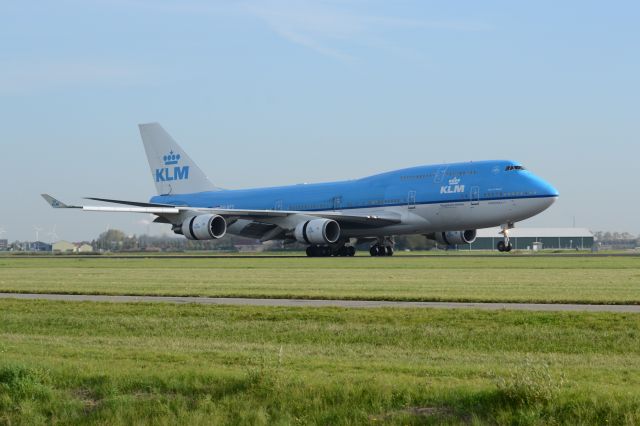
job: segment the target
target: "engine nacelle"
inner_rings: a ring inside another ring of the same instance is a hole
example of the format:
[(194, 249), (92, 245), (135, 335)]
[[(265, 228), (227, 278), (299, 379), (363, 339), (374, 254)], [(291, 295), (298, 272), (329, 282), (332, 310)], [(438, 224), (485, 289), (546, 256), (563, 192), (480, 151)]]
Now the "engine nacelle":
[(335, 221), (330, 219), (313, 219), (315, 220), (306, 221), (297, 225), (294, 231), (294, 236), (296, 240), (302, 243), (313, 244), (329, 244), (337, 242), (339, 240), (341, 231), (339, 224)]
[(222, 216), (210, 214), (203, 214), (194, 216), (187, 219), (181, 224), (181, 232), (187, 239), (194, 240), (204, 240), (217, 239), (222, 237), (226, 234), (227, 226), (226, 221)]
[(441, 244), (449, 245), (466, 244), (471, 244), (476, 240), (477, 230), (466, 230), (464, 231), (452, 231), (438, 232), (431, 234), (427, 235), (427, 238), (434, 240)]

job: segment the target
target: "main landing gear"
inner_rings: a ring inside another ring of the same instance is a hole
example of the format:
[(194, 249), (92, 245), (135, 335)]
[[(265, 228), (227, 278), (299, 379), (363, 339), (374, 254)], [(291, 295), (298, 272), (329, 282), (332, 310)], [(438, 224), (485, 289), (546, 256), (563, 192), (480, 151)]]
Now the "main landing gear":
[(394, 246), (395, 244), (392, 238), (388, 237), (387, 238), (379, 239), (375, 244), (371, 246), (370, 251), (370, 256), (393, 256), (394, 252)]
[(391, 256), (395, 253), (392, 247), (387, 247), (376, 244), (377, 245), (373, 245), (370, 249), (370, 255), (373, 256)]
[(356, 251), (355, 248), (356, 247), (343, 245), (339, 247), (333, 248), (329, 246), (313, 245), (307, 247), (306, 252), (307, 257), (328, 257), (332, 256), (341, 257), (353, 257)]
[(498, 252), (509, 252), (512, 250), (512, 246), (510, 242), (509, 234), (509, 230), (514, 227), (514, 223), (508, 223), (502, 226), (502, 230), (500, 232), (503, 236), (503, 241), (498, 242), (497, 246)]

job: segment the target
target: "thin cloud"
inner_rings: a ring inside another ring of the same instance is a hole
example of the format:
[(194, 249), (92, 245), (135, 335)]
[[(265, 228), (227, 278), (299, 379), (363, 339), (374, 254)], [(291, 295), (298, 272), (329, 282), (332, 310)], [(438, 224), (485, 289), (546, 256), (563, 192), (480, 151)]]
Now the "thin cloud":
[(482, 31), (491, 30), (492, 26), (479, 22), (460, 20), (425, 20), (375, 16), (357, 13), (336, 8), (334, 3), (299, 0), (254, 0), (242, 3), (242, 9), (247, 13), (265, 22), (271, 30), (289, 42), (308, 48), (324, 55), (347, 61), (355, 60), (354, 56), (332, 45), (348, 42), (364, 44), (370, 44), (370, 40), (377, 38), (374, 34), (383, 30), (394, 29), (425, 29), (459, 31)]
[(325, 46), (316, 40), (311, 36), (281, 28), (274, 28), (274, 30), (277, 34), (293, 43), (309, 48), (321, 54), (348, 62), (355, 60), (355, 57), (342, 51)]
[(119, 64), (113, 64), (94, 62), (72, 61), (63, 62), (59, 61), (49, 62), (10, 62), (0, 62), (0, 93), (9, 94), (21, 94), (53, 89), (65, 88), (77, 86), (102, 84), (107, 85), (124, 85), (137, 84), (144, 80), (145, 73), (136, 66)]

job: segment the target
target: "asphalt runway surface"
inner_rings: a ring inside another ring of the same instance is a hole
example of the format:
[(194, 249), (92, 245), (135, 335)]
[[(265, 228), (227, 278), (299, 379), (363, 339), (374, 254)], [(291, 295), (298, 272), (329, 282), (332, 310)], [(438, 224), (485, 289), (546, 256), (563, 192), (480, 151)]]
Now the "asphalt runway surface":
[(597, 312), (640, 313), (640, 305), (606, 305), (584, 304), (548, 304), (526, 303), (491, 303), (469, 302), (428, 302), (394, 301), (342, 300), (248, 298), (185, 297), (173, 296), (140, 296), (106, 295), (50, 294), (22, 293), (0, 293), (0, 298), (11, 299), (34, 300), (69, 301), (82, 302), (86, 301), (97, 302), (124, 303), (164, 303), (187, 304), (224, 305), (238, 305), (284, 307), (329, 307), (352, 308), (420, 308), (445, 309), (517, 310), (528, 311), (576, 311)]
[[(8, 259), (123, 259), (273, 259), (308, 258), (303, 254), (281, 255), (231, 254), (175, 255), (149, 254), (134, 254), (132, 255), (122, 254), (116, 255), (44, 255), (22, 256), (6, 256), (1, 258)], [(640, 253), (553, 253), (546, 253), (542, 254), (528, 254), (524, 255), (512, 254), (407, 254), (393, 257), (396, 258), (510, 258), (515, 259), (548, 257), (563, 258), (579, 258), (583, 257), (587, 258), (600, 257), (640, 257)], [(360, 255), (356, 257), (364, 258), (379, 259), (381, 257), (373, 257), (363, 254), (366, 250), (359, 250)], [(351, 259), (349, 256), (344, 259)], [(331, 257), (335, 259), (340, 257)]]

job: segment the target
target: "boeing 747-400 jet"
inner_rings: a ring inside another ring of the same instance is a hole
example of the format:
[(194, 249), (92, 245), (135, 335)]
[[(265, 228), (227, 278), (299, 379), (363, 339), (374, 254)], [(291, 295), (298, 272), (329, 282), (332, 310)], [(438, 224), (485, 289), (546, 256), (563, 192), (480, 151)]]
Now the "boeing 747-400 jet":
[(221, 239), (226, 233), (268, 241), (281, 240), (306, 244), (308, 256), (354, 256), (357, 241), (371, 241), (370, 254), (376, 257), (393, 255), (393, 235), (421, 234), (444, 245), (471, 244), (476, 238), (476, 229), (501, 226), (503, 239), (498, 243), (498, 251), (510, 251), (509, 231), (515, 223), (539, 214), (553, 204), (559, 194), (553, 186), (526, 170), (519, 162), (499, 160), (421, 166), (397, 170), (353, 180), (255, 189), (231, 190), (217, 188), (187, 154), (158, 123), (141, 124), (139, 128), (158, 195), (145, 202), (98, 198), (87, 198), (92, 200), (118, 204), (125, 207), (67, 205), (44, 193), (44, 197), (53, 208), (74, 208), (88, 211), (148, 213), (156, 216), (154, 222), (170, 224), (174, 232), (192, 240)]

